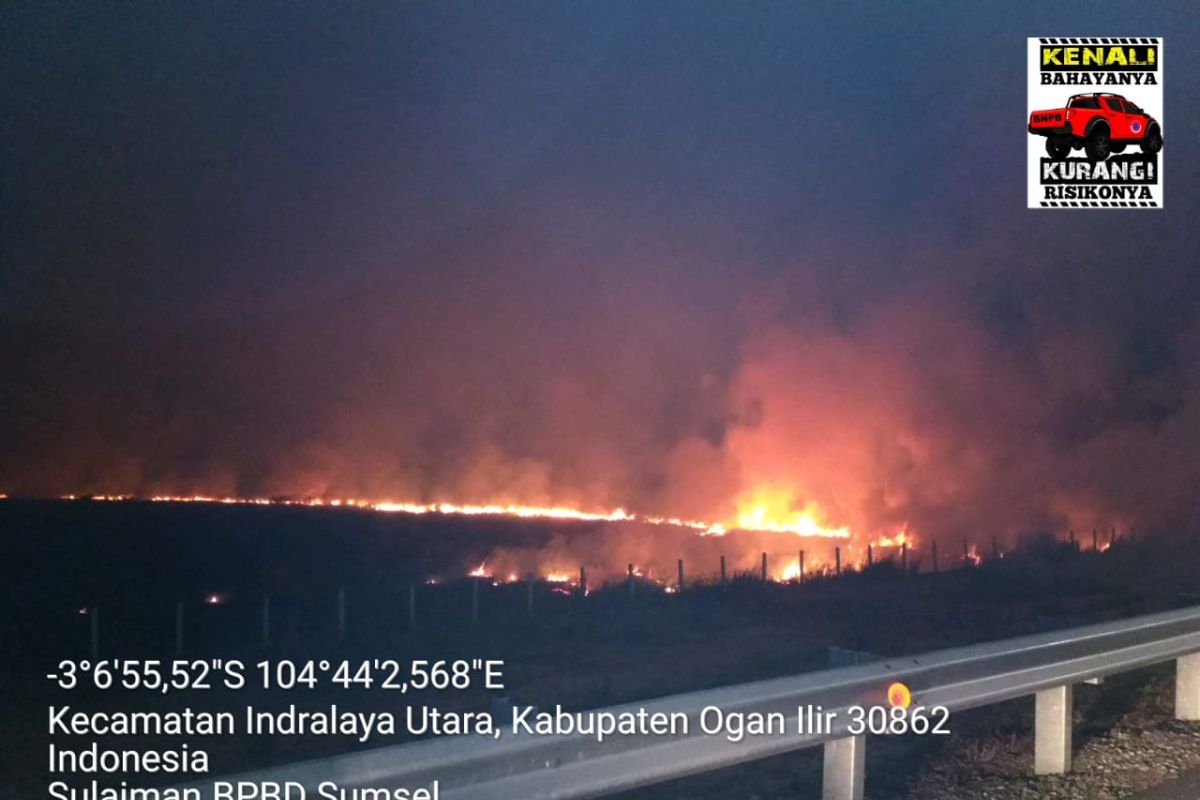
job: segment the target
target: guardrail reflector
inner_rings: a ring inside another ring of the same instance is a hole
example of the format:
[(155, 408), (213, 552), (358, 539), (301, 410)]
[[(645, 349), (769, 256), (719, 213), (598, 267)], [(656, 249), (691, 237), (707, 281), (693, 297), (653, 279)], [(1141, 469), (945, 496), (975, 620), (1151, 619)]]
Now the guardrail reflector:
[(898, 707), (907, 709), (911, 704), (912, 698), (911, 690), (904, 683), (896, 682), (890, 685), (887, 690), (887, 698), (890, 705), (894, 707)]

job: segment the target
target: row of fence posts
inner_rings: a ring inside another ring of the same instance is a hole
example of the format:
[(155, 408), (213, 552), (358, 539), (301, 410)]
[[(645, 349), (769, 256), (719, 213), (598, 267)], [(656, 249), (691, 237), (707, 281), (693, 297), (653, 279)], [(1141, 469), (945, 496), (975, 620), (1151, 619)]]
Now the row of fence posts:
[[(100, 608), (88, 607), (82, 611), (90, 617), (90, 649), (93, 660), (100, 655)], [(271, 644), (271, 602), (269, 593), (262, 594), (260, 622), (261, 637), (260, 644), (265, 647)], [(336, 622), (338, 639), (344, 639), (347, 632), (346, 588), (340, 586), (336, 595)], [(182, 655), (184, 648), (185, 603), (178, 600), (175, 609), (175, 626), (174, 649), (177, 656)], [(409, 584), (407, 588), (407, 621), (410, 629), (417, 626), (417, 584)], [(470, 618), (473, 625), (479, 622), (481, 580), (474, 578), (471, 582)], [(527, 617), (535, 617), (534, 596), (535, 577), (531, 574), (527, 577), (525, 602)], [(638, 576), (634, 563), (627, 565), (627, 592), (631, 598), (634, 594)], [(677, 581), (674, 591), (681, 592), (686, 588), (685, 563), (681, 557), (677, 562)], [(577, 594), (586, 597), (589, 591), (587, 568), (580, 567)], [(806, 580), (806, 552), (802, 549), (798, 553), (796, 581)], [(931, 541), (931, 572), (939, 573), (939, 553), (937, 541)], [(900, 568), (903, 574), (908, 574), (908, 544), (902, 543), (900, 549)], [(722, 555), (719, 562), (719, 582), (723, 585), (729, 581), (726, 556)], [(833, 575), (842, 574), (841, 547), (835, 545)], [(762, 552), (760, 578), (764, 581), (769, 580), (768, 553)], [(963, 564), (972, 564), (970, 543), (963, 540)], [(1092, 551), (1100, 552), (1100, 532), (1096, 529), (1092, 530)], [(1002, 557), (997, 538), (993, 535), (991, 545), (992, 558)], [(874, 548), (868, 544), (866, 554), (866, 566), (874, 566)], [(1070, 530), (1068, 540), (1071, 547), (1079, 548), (1075, 530)], [(1108, 541), (1109, 548), (1115, 543), (1115, 529), (1110, 529)]]
[[(806, 566), (806, 550), (799, 550), (798, 555), (796, 581), (802, 581), (807, 577)], [(685, 587), (685, 568), (683, 559), (677, 559), (677, 576), (676, 591), (682, 591)], [(761, 556), (761, 567), (759, 576), (762, 581), (769, 581), (769, 555), (766, 551)], [(726, 556), (722, 555), (719, 561), (719, 581), (722, 585), (728, 583), (728, 573)], [(840, 546), (834, 546), (834, 574), (839, 576), (842, 572)], [(908, 547), (905, 542), (901, 547), (901, 558), (902, 570), (907, 572), (908, 564)], [(628, 566), (628, 574), (627, 579), (631, 595), (636, 575), (634, 566), (631, 562)], [(873, 562), (873, 545), (867, 545), (867, 565), (871, 566)]]

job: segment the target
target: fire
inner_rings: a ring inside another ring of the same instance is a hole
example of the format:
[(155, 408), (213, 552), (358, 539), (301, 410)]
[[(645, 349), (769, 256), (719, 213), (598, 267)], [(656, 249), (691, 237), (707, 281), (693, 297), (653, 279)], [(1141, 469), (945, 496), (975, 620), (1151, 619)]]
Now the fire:
[(700, 531), (701, 535), (723, 536), (728, 532), (728, 528), (720, 523), (712, 523), (696, 520), (687, 520), (677, 517), (643, 516), (641, 520), (650, 524), (690, 528)]
[(478, 567), (468, 572), (468, 577), (483, 578), (492, 578), (491, 573), (487, 570), (486, 561), (480, 563)]
[(552, 572), (545, 575), (544, 579), (550, 583), (571, 583), (574, 577), (571, 573), (561, 572)]
[(899, 533), (892, 537), (886, 536), (881, 536), (873, 542), (873, 546), (877, 548), (899, 548), (907, 545), (911, 549), (915, 547), (915, 539), (906, 529), (902, 529)]
[[(198, 495), (156, 495), (144, 499), (150, 502), (243, 505), (265, 506), (275, 505), (361, 509), (383, 513), (430, 514), (472, 516), (505, 516), (530, 519), (611, 522), (642, 522), (647, 524), (689, 528), (703, 535), (721, 536), (732, 530), (789, 533), (807, 537), (850, 538), (849, 527), (833, 527), (822, 522), (823, 515), (815, 503), (808, 503), (799, 511), (793, 510), (792, 493), (787, 491), (757, 490), (746, 500), (738, 503), (738, 513), (733, 521), (720, 522), (633, 513), (619, 507), (608, 511), (588, 510), (562, 505), (540, 506), (508, 503), (464, 504), (446, 502), (422, 503), (395, 501), (374, 501), (357, 498), (251, 498)], [(102, 494), (85, 497), (94, 501), (111, 502), (135, 501), (142, 498), (127, 494)], [(61, 495), (62, 500), (85, 499), (75, 495)]]
[(798, 558), (789, 564), (779, 578), (782, 582), (799, 580), (803, 577), (801, 573), (799, 560)]
[(793, 493), (789, 490), (776, 490), (763, 488), (756, 491), (739, 501), (735, 527), (742, 530), (790, 533), (806, 537), (849, 538), (851, 534), (847, 527), (831, 527), (821, 523), (822, 514), (815, 503), (806, 503), (801, 510), (795, 510)]
[(974, 566), (979, 566), (982, 562), (982, 557), (978, 552), (976, 545), (972, 544), (965, 554), (965, 561)]
[[(348, 501), (349, 504), (358, 504), (362, 507), (381, 512), (399, 512), (413, 514), (423, 514), (436, 513), (446, 515), (485, 516), (512, 516), (522, 518), (542, 518), (585, 521), (630, 521), (637, 518), (620, 508), (607, 512), (590, 512), (563, 506), (540, 507), (511, 504), (458, 504), (448, 503), (426, 504), (386, 502), (372, 503), (361, 501)], [(318, 501), (310, 504), (322, 504)]]

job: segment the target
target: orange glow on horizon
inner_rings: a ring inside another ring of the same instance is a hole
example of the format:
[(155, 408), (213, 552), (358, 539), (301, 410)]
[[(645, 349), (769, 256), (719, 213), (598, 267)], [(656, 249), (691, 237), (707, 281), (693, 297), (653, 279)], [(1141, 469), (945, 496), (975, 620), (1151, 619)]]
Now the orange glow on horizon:
[(819, 508), (812, 502), (799, 511), (792, 509), (791, 492), (760, 490), (750, 494), (747, 500), (739, 501), (737, 515), (732, 521), (718, 522), (634, 513), (618, 508), (608, 511), (591, 511), (564, 505), (542, 506), (507, 503), (466, 504), (444, 502), (422, 503), (395, 501), (374, 501), (356, 498), (251, 498), (198, 495), (159, 495), (143, 498), (128, 494), (62, 495), (63, 500), (89, 499), (103, 502), (144, 501), (166, 503), (200, 503), (262, 506), (275, 505), (361, 509), (383, 513), (430, 514), (473, 516), (503, 516), (519, 518), (609, 522), (633, 522), (694, 529), (702, 535), (720, 536), (732, 531), (788, 533), (803, 537), (851, 538), (850, 528), (843, 526), (836, 527), (825, 524)]

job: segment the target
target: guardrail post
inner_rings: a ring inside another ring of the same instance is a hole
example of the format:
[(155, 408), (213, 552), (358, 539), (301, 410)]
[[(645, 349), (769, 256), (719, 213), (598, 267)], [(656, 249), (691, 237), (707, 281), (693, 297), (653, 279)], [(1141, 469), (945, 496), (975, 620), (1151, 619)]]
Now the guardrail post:
[(865, 749), (866, 739), (864, 735), (860, 735), (835, 739), (823, 744), (824, 755), (822, 800), (863, 800), (865, 780)]
[(677, 589), (680, 593), (685, 589), (685, 576), (684, 563), (683, 559), (678, 559), (677, 562), (678, 573), (677, 582)]
[(1181, 657), (1176, 660), (1176, 680), (1175, 713), (1176, 718), (1182, 720), (1200, 720), (1200, 652)]
[(723, 586), (727, 581), (727, 573), (726, 556), (722, 555), (720, 557), (720, 581)]
[(1034, 770), (1036, 775), (1060, 774), (1070, 771), (1072, 755), (1072, 686), (1069, 684), (1037, 692), (1035, 703), (1035, 747)]

